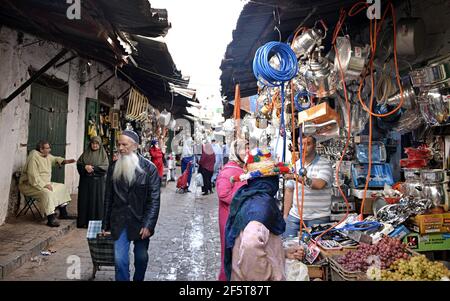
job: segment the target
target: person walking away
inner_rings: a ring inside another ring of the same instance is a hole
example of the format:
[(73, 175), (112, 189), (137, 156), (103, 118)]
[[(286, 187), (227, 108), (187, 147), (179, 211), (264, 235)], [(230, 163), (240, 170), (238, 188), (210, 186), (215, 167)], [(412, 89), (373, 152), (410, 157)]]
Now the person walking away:
[(78, 197), (78, 201), (77, 205), (78, 209), (77, 220), (77, 228), (87, 228), (90, 220), (103, 220), (104, 206), (105, 182), (109, 164), (108, 156), (102, 144), (100, 136), (91, 137), (90, 143), (88, 147), (79, 158), (77, 162), (77, 169), (80, 176)]
[(163, 159), (164, 155), (162, 151), (159, 147), (159, 142), (155, 139), (151, 141), (150, 154), (152, 163), (153, 162), (157, 169), (159, 175), (162, 180), (164, 173), (164, 164)]
[(232, 177), (233, 182), (247, 180), (247, 184), (241, 187), (234, 196), (230, 208), (230, 213), (227, 221), (225, 233), (226, 240), (224, 264), (227, 279), (237, 281), (274, 281), (286, 279), (285, 266), (285, 251), (283, 247), (281, 235), (285, 230), (285, 222), (279, 206), (279, 202), (275, 197), (279, 188), (279, 175), (291, 172), (291, 168), (287, 165), (282, 163), (276, 163), (268, 150), (254, 149), (247, 155), (246, 168), (247, 173), (237, 177)]
[[(302, 181), (304, 181), (305, 188), (304, 193), (303, 218), (305, 225), (308, 227), (323, 223), (329, 223), (331, 214), (331, 186), (333, 182), (333, 175), (331, 163), (326, 159), (316, 153), (316, 141), (313, 136), (303, 137), (302, 141), (305, 152), (305, 158), (304, 167), (306, 170), (306, 177), (299, 179), (299, 191), (295, 191), (295, 182), (290, 175), (290, 179), (286, 184), (284, 212), (284, 217), (286, 221), (286, 231), (282, 237), (297, 237), (300, 227), (300, 218), (297, 203), (294, 199), (294, 193), (298, 194), (298, 199), (301, 200), (302, 195)], [(296, 163), (296, 171), (300, 170), (300, 159)]]
[(71, 200), (70, 194), (65, 185), (61, 183), (51, 182), (52, 172), (52, 167), (57, 166), (61, 167), (67, 164), (76, 163), (74, 159), (67, 160), (61, 157), (51, 155), (51, 147), (49, 142), (45, 140), (41, 140), (37, 144), (36, 148), (29, 153), (21, 176), (19, 180), (19, 191), (25, 196), (36, 198), (38, 200), (37, 205), (41, 214), (47, 217), (47, 225), (51, 227), (58, 227), (59, 223), (56, 218), (55, 208), (59, 210), (59, 219), (70, 219), (75, 218), (68, 215), (66, 206)]
[(181, 174), (183, 174), (187, 167), (189, 162), (191, 162), (190, 169), (188, 177), (188, 186), (190, 186), (191, 179), (193, 170), (193, 165), (194, 156), (193, 151), (192, 138), (190, 137), (185, 137), (183, 140), (183, 146), (181, 158)]
[(205, 143), (202, 147), (202, 152), (201, 157), (199, 161), (199, 171), (203, 178), (202, 195), (206, 195), (212, 193), (212, 189), (211, 180), (213, 175), (215, 162), (215, 155), (211, 143)]
[(168, 181), (175, 181), (176, 175), (175, 176), (176, 170), (176, 160), (175, 153), (173, 152), (169, 154), (167, 161), (168, 168), (169, 170)]
[(223, 151), (222, 147), (218, 144), (217, 144), (215, 139), (214, 139), (210, 142), (212, 142), (212, 146), (215, 156), (215, 161), (213, 174), (212, 179), (212, 186), (215, 187), (215, 185), (216, 179), (220, 169), (222, 168), (223, 164)]
[(158, 218), (160, 206), (160, 189), (161, 179), (154, 164), (137, 153), (139, 137), (135, 132), (126, 129), (119, 138), (118, 142), (120, 155), (118, 160), (111, 165), (108, 171), (106, 186), (105, 203), (105, 214), (102, 225), (103, 233), (110, 231), (114, 240), (115, 270), (115, 281), (130, 281), (129, 256), (130, 242), (134, 243), (134, 260), (135, 272), (132, 280), (143, 281), (147, 267), (149, 239), (155, 232), (155, 228)]
[(225, 227), (228, 217), (230, 204), (233, 197), (240, 187), (246, 184), (246, 181), (232, 182), (229, 179), (236, 176), (238, 177), (244, 173), (243, 167), (245, 163), (245, 155), (247, 151), (247, 146), (245, 140), (236, 140), (231, 143), (230, 160), (222, 169), (217, 176), (216, 190), (219, 201), (219, 225), (221, 248), (221, 263), (220, 272), (218, 278), (219, 281), (227, 281), (223, 264), (224, 259), (225, 241)]

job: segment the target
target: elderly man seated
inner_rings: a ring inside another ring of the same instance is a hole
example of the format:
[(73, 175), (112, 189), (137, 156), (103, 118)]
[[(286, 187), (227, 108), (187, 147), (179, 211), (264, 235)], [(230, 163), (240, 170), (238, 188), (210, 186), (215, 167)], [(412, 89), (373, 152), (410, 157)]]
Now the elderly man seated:
[(19, 182), (19, 190), (24, 195), (38, 199), (38, 205), (40, 212), (46, 215), (48, 219), (47, 225), (51, 227), (58, 227), (59, 223), (56, 219), (55, 208), (59, 209), (61, 219), (68, 219), (73, 218), (67, 215), (66, 206), (71, 199), (69, 193), (64, 184), (51, 182), (52, 167), (57, 164), (60, 166), (76, 162), (74, 159), (66, 160), (61, 157), (56, 157), (50, 154), (51, 150), (50, 145), (48, 141), (40, 141), (37, 145), (35, 150), (30, 151)]

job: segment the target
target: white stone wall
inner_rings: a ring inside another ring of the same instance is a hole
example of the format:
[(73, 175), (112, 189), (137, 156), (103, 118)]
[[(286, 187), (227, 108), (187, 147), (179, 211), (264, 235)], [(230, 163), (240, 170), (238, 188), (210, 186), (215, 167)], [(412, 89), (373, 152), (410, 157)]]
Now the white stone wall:
[[(10, 192), (11, 187), (15, 188), (12, 176), (14, 172), (20, 170), (26, 161), (26, 147), (20, 144), (27, 144), (28, 136), (29, 102), (31, 89), (29, 86), (0, 112), (0, 151), (1, 157), (0, 162), (0, 225), (4, 223), (8, 212), (8, 207), (13, 208), (12, 204), (17, 201), (15, 193)], [(66, 151), (66, 158), (78, 159), (83, 151), (85, 107), (86, 97), (97, 98), (98, 91), (94, 88), (110, 75), (112, 71), (106, 70), (106, 66), (93, 61), (89, 73), (84, 75), (86, 79), (92, 79), (83, 85), (80, 84), (79, 73), (80, 64), (86, 64), (85, 60), (77, 58), (56, 69), (52, 68), (48, 70), (46, 74), (68, 83), (68, 107), (66, 140), (67, 144)], [(18, 44), (17, 31), (4, 27), (0, 27), (0, 98), (5, 98), (29, 78), (28, 67), (38, 70), (56, 55), (63, 48), (56, 43), (42, 42), (27, 46), (23, 46), (40, 39), (25, 33), (23, 43)], [(75, 164), (65, 166), (65, 182), (71, 193), (77, 193), (79, 178)], [(130, 86), (119, 78), (114, 78), (101, 88), (112, 96), (117, 97)], [(68, 53), (65, 58), (71, 57), (74, 53)]]

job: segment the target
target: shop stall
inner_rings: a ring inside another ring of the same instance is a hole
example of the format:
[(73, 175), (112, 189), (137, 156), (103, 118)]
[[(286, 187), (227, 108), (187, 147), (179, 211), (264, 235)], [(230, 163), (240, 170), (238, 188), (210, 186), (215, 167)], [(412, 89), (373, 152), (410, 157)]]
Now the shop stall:
[[(325, 19), (308, 20), (307, 25), (299, 25), (286, 41), (270, 41), (258, 48), (253, 59), (253, 71), (258, 88), (255, 111), (244, 117), (239, 126), (239, 135), (247, 138), (252, 146), (269, 147), (280, 161), (291, 164), (299, 189), (307, 183), (304, 163), (305, 147), (298, 143), (298, 138), (314, 136), (317, 153), (331, 162), (333, 170), (333, 180), (331, 185), (331, 222), (307, 227), (301, 224), (298, 237), (289, 239), (305, 247), (306, 257), (303, 262), (309, 266), (311, 279), (332, 280), (449, 280), (448, 257), (450, 249), (449, 177), (450, 173), (450, 56), (448, 52), (438, 55), (420, 54), (424, 48), (424, 23), (422, 19), (402, 16), (398, 8), (402, 3), (383, 2), (381, 19), (367, 19), (351, 22), (360, 14), (364, 14), (370, 4), (357, 2), (337, 11), (338, 21), (329, 25)], [(302, 195), (296, 200), (300, 205), (305, 201)], [(302, 212), (300, 208), (298, 213), (303, 223)]]

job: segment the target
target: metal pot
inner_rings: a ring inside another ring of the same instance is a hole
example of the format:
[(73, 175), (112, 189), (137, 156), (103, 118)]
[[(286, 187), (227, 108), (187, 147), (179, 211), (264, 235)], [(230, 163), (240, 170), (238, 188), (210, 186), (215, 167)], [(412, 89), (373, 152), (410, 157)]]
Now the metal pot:
[(420, 98), (420, 110), (423, 117), (428, 124), (435, 125), (441, 124), (446, 122), (449, 116), (449, 109), (444, 101), (440, 89), (433, 89), (428, 91), (421, 94)]
[(444, 207), (446, 203), (446, 200), (448, 200), (448, 193), (446, 189), (446, 187), (447, 183), (436, 183), (432, 184), (428, 184), (423, 187), (423, 197), (432, 201), (434, 207)]
[(423, 188), (420, 182), (418, 181), (416, 182), (405, 182), (403, 185), (405, 189), (405, 194), (408, 196), (410, 196), (416, 199), (421, 199), (423, 196)]
[(334, 66), (336, 71), (339, 71), (340, 67), (341, 67), (345, 75), (344, 77), (345, 81), (355, 80), (359, 79), (367, 61), (370, 49), (368, 44), (363, 47), (352, 45), (349, 36), (339, 37), (336, 40), (336, 46), (338, 50), (334, 60)]
[[(415, 108), (416, 104), (416, 94), (413, 87), (408, 83), (404, 83), (403, 86), (403, 101), (402, 108), (409, 109)], [(400, 103), (401, 99), (401, 93), (399, 92), (395, 94), (390, 96), (387, 100), (387, 104), (394, 106), (396, 106)]]
[(420, 178), (422, 183), (425, 184), (429, 184), (440, 183), (444, 182), (445, 178), (445, 171), (440, 169), (424, 169), (420, 171)]
[(423, 50), (425, 46), (426, 37), (426, 33), (424, 21), (420, 18), (403, 18), (398, 21), (397, 26), (396, 38), (397, 54), (405, 56), (416, 56), (420, 54)]
[(421, 169), (415, 168), (405, 168), (403, 169), (406, 182), (420, 182), (421, 180), (420, 173)]
[(326, 58), (319, 56), (313, 59), (309, 62), (301, 65), (299, 72), (302, 76), (303, 83), (306, 88), (308, 92), (316, 97), (321, 98), (333, 95), (336, 91), (336, 73), (333, 69), (331, 62)]
[(324, 37), (324, 34), (322, 30), (313, 28), (306, 31), (294, 40), (291, 47), (294, 52), (298, 58), (302, 59), (308, 56), (316, 47), (321, 45), (321, 42)]

